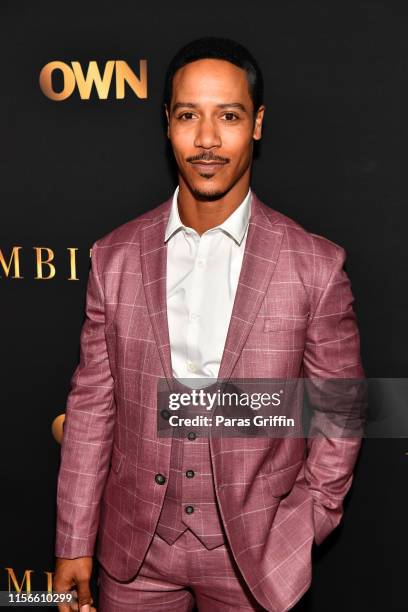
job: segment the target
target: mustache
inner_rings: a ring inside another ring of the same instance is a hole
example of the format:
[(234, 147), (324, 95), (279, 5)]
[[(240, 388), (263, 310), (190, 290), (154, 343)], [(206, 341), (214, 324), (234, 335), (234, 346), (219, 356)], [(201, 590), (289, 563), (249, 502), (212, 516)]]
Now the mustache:
[(204, 162), (227, 163), (230, 161), (228, 158), (217, 156), (212, 153), (208, 152), (209, 153), (204, 153), (194, 156), (186, 158), (187, 163), (188, 162), (199, 162), (203, 161)]

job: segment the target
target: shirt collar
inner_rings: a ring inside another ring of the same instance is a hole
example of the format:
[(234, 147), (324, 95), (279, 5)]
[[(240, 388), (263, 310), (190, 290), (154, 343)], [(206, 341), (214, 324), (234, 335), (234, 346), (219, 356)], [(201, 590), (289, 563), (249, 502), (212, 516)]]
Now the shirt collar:
[[(224, 231), (239, 244), (241, 244), (247, 228), (251, 212), (251, 206), (252, 192), (250, 187), (243, 201), (224, 222), (215, 227)], [(171, 209), (165, 232), (165, 242), (174, 235), (176, 231), (182, 228), (188, 228), (181, 221), (179, 214), (177, 201), (179, 190), (179, 186), (177, 186), (174, 193), (172, 201)]]

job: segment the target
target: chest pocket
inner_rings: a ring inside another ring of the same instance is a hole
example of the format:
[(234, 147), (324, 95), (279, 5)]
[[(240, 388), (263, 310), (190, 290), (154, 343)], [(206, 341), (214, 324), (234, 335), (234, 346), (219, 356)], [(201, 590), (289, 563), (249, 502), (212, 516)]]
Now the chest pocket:
[(302, 316), (289, 318), (273, 317), (265, 317), (264, 319), (263, 332), (277, 332), (294, 331), (303, 330), (307, 327), (308, 315)]

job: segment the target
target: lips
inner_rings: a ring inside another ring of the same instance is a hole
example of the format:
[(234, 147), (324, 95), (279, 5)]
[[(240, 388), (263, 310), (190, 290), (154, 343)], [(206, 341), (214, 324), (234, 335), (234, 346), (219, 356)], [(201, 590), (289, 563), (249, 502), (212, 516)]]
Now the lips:
[(203, 172), (215, 172), (225, 165), (225, 162), (192, 162), (192, 164), (198, 171)]

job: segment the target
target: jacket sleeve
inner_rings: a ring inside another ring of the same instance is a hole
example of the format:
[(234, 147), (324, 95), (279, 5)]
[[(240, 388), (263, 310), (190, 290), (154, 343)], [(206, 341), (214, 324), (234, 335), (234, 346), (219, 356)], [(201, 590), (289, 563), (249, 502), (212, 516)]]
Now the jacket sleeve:
[(99, 520), (100, 502), (108, 472), (112, 448), (115, 404), (114, 400), (113, 381), (108, 356), (105, 335), (104, 293), (98, 271), (98, 246), (96, 242), (92, 247), (91, 269), (88, 278), (86, 300), (86, 318), (81, 331), (80, 342), (80, 360), (72, 376), (70, 392), (68, 396), (61, 449), (61, 458), (58, 477), (55, 555), (64, 558), (74, 558), (93, 555)]
[[(303, 473), (303, 484), (307, 486), (313, 498), (314, 506), (315, 541), (318, 546), (339, 523), (343, 514), (343, 500), (352, 484), (354, 467), (361, 447), (361, 428), (366, 408), (364, 390), (359, 384), (353, 385), (351, 379), (364, 380), (364, 371), (361, 363), (359, 334), (353, 306), (353, 297), (349, 279), (343, 268), (345, 257), (345, 250), (339, 247), (326, 287), (321, 294), (309, 323), (303, 360), (303, 369), (307, 391), (313, 412), (307, 442), (308, 452)], [(333, 379), (346, 379), (332, 392)], [(348, 427), (354, 418), (357, 425), (354, 429)]]

